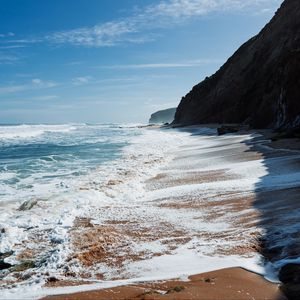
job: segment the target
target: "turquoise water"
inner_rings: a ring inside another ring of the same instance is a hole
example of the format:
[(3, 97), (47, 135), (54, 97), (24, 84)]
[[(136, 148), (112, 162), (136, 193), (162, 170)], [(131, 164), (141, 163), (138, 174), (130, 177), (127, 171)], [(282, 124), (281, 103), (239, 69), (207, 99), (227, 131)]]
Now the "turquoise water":
[[(0, 293), (3, 298), (25, 299), (24, 292), (30, 300), (33, 293), (40, 293), (44, 284), (49, 276), (66, 277), (71, 269), (79, 280), (83, 273), (94, 280), (99, 272), (105, 274), (107, 278), (113, 278), (120, 271), (105, 261), (97, 261), (89, 266), (84, 265), (76, 258), (77, 248), (74, 237), (83, 235), (82, 246), (89, 248), (94, 239), (103, 238), (97, 229), (106, 230), (110, 220), (132, 220), (135, 225), (144, 223), (143, 216), (149, 214), (143, 202), (151, 196), (146, 188), (146, 181), (157, 174), (158, 170), (173, 159), (173, 151), (189, 140), (189, 134), (168, 130), (150, 130), (131, 125), (108, 124), (104, 125), (74, 124), (63, 125), (0, 125), (0, 262), (5, 261), (4, 269), (0, 270)], [(134, 237), (124, 236), (113, 231), (111, 237), (134, 253), (145, 247), (143, 240), (140, 246)], [(84, 242), (85, 227), (77, 224), (77, 220), (89, 220), (97, 232), (92, 231), (91, 240)], [(28, 260), (35, 266), (22, 272), (22, 278), (14, 276), (14, 268)], [(151, 221), (159, 217), (159, 213), (150, 209), (149, 212)], [(75, 235), (75, 230), (80, 235)], [(102, 240), (97, 245), (101, 246)]]
[(49, 189), (67, 187), (69, 180), (86, 174), (96, 167), (102, 164), (113, 160), (119, 157), (123, 147), (128, 145), (129, 139), (141, 133), (137, 129), (129, 128), (122, 128), (121, 126), (112, 124), (106, 125), (67, 124), (65, 125), (13, 125), (9, 126), (5, 125), (0, 126), (0, 202), (25, 200), (30, 197), (37, 196), (41, 197), (49, 195)]

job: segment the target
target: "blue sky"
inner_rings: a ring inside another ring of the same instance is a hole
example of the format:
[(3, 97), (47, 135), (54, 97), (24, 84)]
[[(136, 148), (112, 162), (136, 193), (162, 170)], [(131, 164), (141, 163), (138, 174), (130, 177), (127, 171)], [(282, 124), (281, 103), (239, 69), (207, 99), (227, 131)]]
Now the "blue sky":
[(109, 122), (146, 122), (153, 111), (177, 106), (181, 98), (198, 82), (215, 72), (238, 47), (262, 28), (268, 22), (282, 2), (281, 0), (42, 0), (1, 0), (0, 5), (0, 123), (22, 123)]

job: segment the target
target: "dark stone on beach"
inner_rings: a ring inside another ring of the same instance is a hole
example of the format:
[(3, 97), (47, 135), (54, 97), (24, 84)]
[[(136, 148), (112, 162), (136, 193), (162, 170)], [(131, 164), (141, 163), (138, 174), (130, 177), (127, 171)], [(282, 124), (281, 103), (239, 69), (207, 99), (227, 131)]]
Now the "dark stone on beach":
[(235, 126), (224, 126), (226, 125), (222, 126), (218, 128), (217, 129), (218, 135), (223, 135), (231, 133), (235, 133), (239, 131), (239, 127)]
[(170, 289), (166, 292), (166, 294), (170, 294), (175, 292), (178, 293), (186, 289), (185, 288), (184, 286), (175, 286), (174, 288)]
[(0, 260), (2, 260), (12, 255), (14, 253), (12, 250), (7, 252), (1, 253), (0, 254)]
[(286, 283), (294, 283), (300, 284), (300, 264), (286, 264), (280, 269), (279, 274), (279, 278), (281, 282)]
[(0, 270), (4, 270), (9, 268), (13, 266), (12, 265), (8, 263), (4, 262), (4, 259), (12, 255), (13, 253), (13, 251), (7, 251), (9, 252), (0, 253)]
[(8, 268), (12, 267), (12, 265), (3, 261), (4, 260), (0, 260), (0, 270), (10, 269)]
[(46, 283), (51, 283), (59, 281), (60, 280), (53, 276), (50, 277), (48, 277), (46, 281), (48, 282)]
[(225, 124), (248, 124), (253, 128), (277, 128), (286, 129), (300, 126), (300, 107), (299, 103), (300, 95), (300, 0), (285, 0), (270, 22), (255, 36), (240, 47), (215, 74), (207, 78), (192, 88), (188, 94), (183, 97), (177, 109), (173, 124), (190, 125), (214, 123)]
[(245, 125), (222, 125), (221, 127), (217, 128), (218, 135), (222, 135), (232, 133), (236, 133), (243, 130), (249, 130), (249, 126)]
[(21, 273), (15, 272), (13, 276), (18, 279), (21, 280), (27, 280), (31, 278), (32, 278), (33, 273), (29, 272), (24, 273), (20, 272)]
[(295, 300), (299, 300), (300, 298), (300, 264), (287, 264), (281, 268), (279, 274), (279, 278), (282, 283), (281, 288), (282, 292), (290, 299)]
[(239, 129), (237, 127), (223, 126), (217, 129), (218, 133), (218, 135), (222, 135), (231, 133), (235, 133), (239, 131)]
[(56, 244), (63, 244), (64, 240), (63, 238), (59, 237), (52, 237), (50, 240), (51, 243)]
[(28, 200), (23, 203), (19, 208), (18, 210), (23, 211), (29, 210), (33, 208), (38, 202), (36, 199), (30, 199), (32, 200)]
[(280, 287), (281, 290), (289, 300), (299, 300), (300, 298), (300, 284), (286, 283), (288, 284), (282, 284)]
[(286, 130), (278, 130), (275, 135), (270, 139), (273, 141), (277, 141), (283, 139), (300, 138), (300, 127), (296, 127), (298, 128), (294, 128)]
[(20, 272), (24, 271), (28, 269), (35, 268), (36, 266), (35, 262), (31, 261), (24, 261), (19, 264), (14, 266), (12, 269), (13, 272)]

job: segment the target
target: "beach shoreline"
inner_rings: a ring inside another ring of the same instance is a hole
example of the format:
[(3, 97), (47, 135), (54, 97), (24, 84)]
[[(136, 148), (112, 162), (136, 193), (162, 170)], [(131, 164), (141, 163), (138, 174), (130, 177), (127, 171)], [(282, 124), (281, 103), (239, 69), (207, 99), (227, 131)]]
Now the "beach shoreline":
[(287, 299), (280, 290), (278, 284), (269, 282), (261, 276), (241, 268), (228, 268), (200, 274), (189, 276), (188, 280), (184, 281), (177, 279), (164, 281), (148, 282), (117, 287), (106, 289), (81, 292), (70, 294), (50, 296), (41, 299), (44, 300), (73, 300), (94, 299), (117, 300), (135, 299), (140, 300), (181, 299), (209, 300), (224, 299), (237, 300), (246, 299), (285, 300)]
[[(283, 249), (276, 244), (287, 232), (276, 230), (284, 218), (291, 217), (287, 208), (299, 194), (299, 169), (294, 166), (299, 158), (299, 152), (294, 149), (288, 151), (282, 140), (279, 149), (274, 147), (268, 134), (255, 131), (247, 131), (221, 136), (216, 135), (216, 127), (200, 126), (193, 126), (174, 130), (162, 129), (167, 133), (183, 141), (170, 152), (167, 162), (154, 161), (157, 165), (138, 185), (141, 198), (133, 198), (129, 203), (119, 201), (115, 204), (102, 206), (100, 211), (107, 217), (100, 223), (93, 222), (92, 216), (76, 218), (69, 232), (73, 249), (72, 259), (81, 262), (83, 268), (95, 270), (92, 276), (87, 273), (81, 272), (79, 277), (69, 269), (61, 276), (48, 274), (43, 290), (36, 292), (37, 298), (54, 299), (93, 299), (97, 297), (101, 299), (201, 299), (203, 293), (207, 299), (225, 299), (237, 293), (237, 299), (251, 299), (249, 295), (258, 299), (285, 299), (279, 290), (276, 274), (283, 262), (282, 252), (293, 251), (292, 247), (288, 245)], [(106, 185), (112, 191), (127, 183), (111, 178)], [(288, 233), (287, 240), (294, 239), (295, 221), (286, 229)], [(106, 264), (111, 275), (107, 276), (104, 269), (97, 271), (96, 267), (100, 262)], [(147, 158), (143, 163), (144, 168), (148, 168), (149, 163)], [(286, 194), (290, 201), (284, 202), (282, 196)], [(290, 174), (286, 180), (282, 180), (286, 174)], [(265, 263), (264, 258), (270, 261), (269, 265)], [(243, 291), (240, 286), (248, 286)]]
[[(238, 278), (235, 278), (230, 285), (232, 287), (228, 290), (224, 289), (224, 282), (215, 286), (215, 282), (211, 282), (214, 288), (207, 291), (207, 285), (203, 287), (197, 284), (190, 278), (205, 278), (208, 273), (203, 273), (189, 277), (189, 281), (181, 281), (173, 280), (163, 281), (159, 283), (148, 283), (147, 287), (142, 284), (131, 286), (117, 287), (106, 290), (106, 289), (60, 296), (49, 296), (44, 299), (84, 299), (97, 296), (101, 299), (128, 299), (128, 295), (133, 299), (223, 299), (228, 299), (229, 295), (233, 299), (253, 299), (249, 296), (256, 298), (273, 299), (285, 299), (279, 288), (279, 284), (267, 281), (261, 276), (256, 274), (255, 277), (252, 272), (239, 268), (228, 268), (224, 269), (219, 269), (211, 272), (208, 274), (216, 278), (220, 278), (227, 283), (228, 278), (234, 277), (235, 272), (239, 274)], [(270, 140), (274, 134), (270, 131), (251, 131), (252, 135), (258, 133), (262, 136), (255, 138), (261, 140), (261, 144), (273, 149), (291, 150), (299, 150), (298, 146), (298, 142), (295, 138), (291, 144), (291, 140), (275, 141)], [(188, 285), (188, 288), (181, 289), (170, 296), (170, 288)], [(247, 293), (242, 295), (239, 290), (240, 286), (247, 286)], [(255, 251), (260, 252), (264, 251), (258, 243), (255, 247), (252, 245)], [(254, 276), (253, 280), (250, 285), (248, 281), (248, 276)], [(200, 128), (208, 127), (214, 129), (218, 128), (216, 124), (215, 126), (201, 126)], [(184, 129), (191, 130), (200, 127), (192, 126)], [(192, 181), (192, 183), (201, 182), (201, 178)], [(248, 132), (241, 132), (236, 135), (250, 134)], [(212, 176), (209, 180), (213, 180), (213, 176), (218, 177), (221, 175), (217, 174)], [(157, 129), (157, 127), (148, 126), (151, 129)], [(224, 298), (215, 298), (222, 296)], [(157, 293), (157, 289), (161, 291)], [(235, 296), (233, 295), (239, 293)]]

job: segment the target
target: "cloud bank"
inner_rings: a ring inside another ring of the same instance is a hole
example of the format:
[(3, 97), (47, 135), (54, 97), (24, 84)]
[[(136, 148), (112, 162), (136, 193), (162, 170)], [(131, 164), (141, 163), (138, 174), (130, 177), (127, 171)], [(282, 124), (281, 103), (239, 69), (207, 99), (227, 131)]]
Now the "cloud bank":
[(90, 27), (84, 27), (61, 31), (54, 32), (43, 37), (11, 41), (9, 42), (32, 43), (48, 42), (53, 44), (98, 47), (108, 47), (131, 43), (144, 43), (150, 41), (156, 38), (151, 31), (157, 29), (170, 27), (187, 21), (191, 19), (207, 15), (212, 13), (225, 12), (250, 12), (252, 13), (265, 12), (277, 7), (283, 0), (165, 0), (156, 4), (137, 9), (128, 17), (103, 23)]

